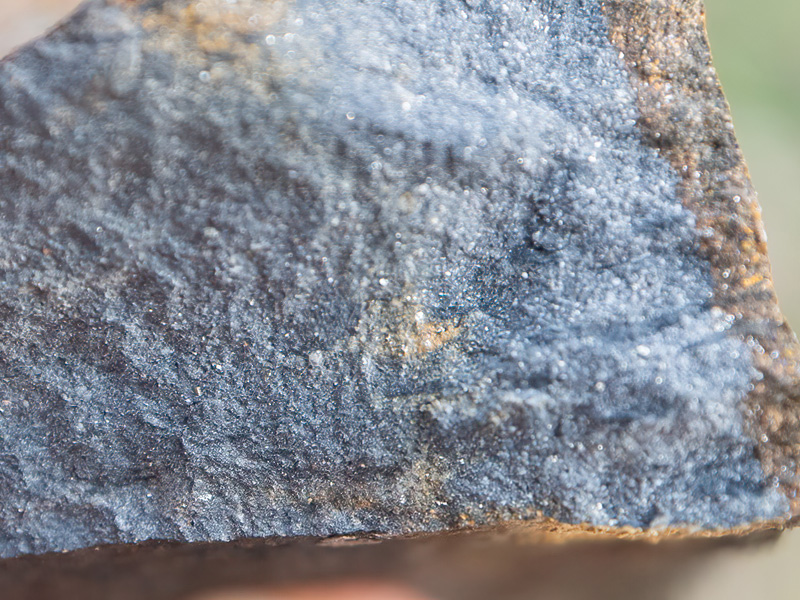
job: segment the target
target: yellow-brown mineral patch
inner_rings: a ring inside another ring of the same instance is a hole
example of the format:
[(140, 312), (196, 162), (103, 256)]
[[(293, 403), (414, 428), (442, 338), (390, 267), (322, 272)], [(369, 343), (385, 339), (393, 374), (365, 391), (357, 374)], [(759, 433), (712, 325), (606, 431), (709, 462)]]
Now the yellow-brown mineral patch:
[(430, 320), (422, 306), (410, 295), (386, 301), (375, 301), (370, 304), (359, 328), (360, 332), (356, 339), (363, 347), (368, 348), (377, 354), (386, 354), (405, 359), (417, 357), (440, 349), (459, 336), (462, 327), (453, 319), (442, 321)]
[(167, 52), (183, 60), (191, 61), (199, 65), (206, 62), (211, 58), (222, 58), (234, 64), (255, 64), (260, 52), (260, 43), (266, 30), (285, 16), (288, 3), (284, 0), (241, 0), (232, 3), (225, 0), (207, 0), (189, 3), (169, 3), (158, 8), (143, 7), (137, 2), (126, 2), (119, 0), (119, 4), (141, 12), (139, 19), (143, 28), (148, 34), (147, 39), (152, 48)]

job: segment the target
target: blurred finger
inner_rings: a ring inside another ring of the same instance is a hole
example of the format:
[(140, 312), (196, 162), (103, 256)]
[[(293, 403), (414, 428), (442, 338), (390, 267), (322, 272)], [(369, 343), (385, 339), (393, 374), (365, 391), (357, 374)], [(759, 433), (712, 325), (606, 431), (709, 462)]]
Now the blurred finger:
[(404, 586), (388, 584), (367, 582), (340, 582), (332, 583), (257, 589), (221, 592), (196, 597), (191, 600), (433, 600)]

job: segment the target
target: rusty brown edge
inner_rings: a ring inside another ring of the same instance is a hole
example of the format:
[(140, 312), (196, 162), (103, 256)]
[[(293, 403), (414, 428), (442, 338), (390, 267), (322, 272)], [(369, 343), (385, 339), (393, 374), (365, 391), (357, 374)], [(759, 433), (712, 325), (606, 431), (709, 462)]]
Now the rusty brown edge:
[(696, 215), (702, 254), (711, 266), (715, 290), (714, 304), (736, 319), (731, 330), (752, 348), (755, 366), (763, 377), (754, 384), (743, 409), (747, 434), (756, 441), (756, 452), (767, 477), (787, 495), (791, 508), (790, 521), (797, 521), (800, 513), (800, 345), (777, 306), (760, 207), (740, 148), (735, 137), (731, 114), (713, 65), (706, 29), (705, 10), (702, 0), (599, 0), (607, 21), (609, 38), (620, 51), (638, 96), (639, 125), (645, 144), (657, 149), (680, 176), (679, 195), (683, 203)]
[[(41, 554), (26, 554), (0, 560), (0, 585), (10, 573), (30, 567), (36, 572), (41, 564), (64, 570), (72, 576), (75, 563), (101, 564), (121, 556), (130, 558), (121, 565), (121, 570), (132, 569), (140, 562), (146, 566), (153, 552), (158, 554), (155, 560), (166, 560), (196, 553), (200, 559), (211, 550), (229, 547), (251, 546), (255, 548), (315, 547), (336, 549), (386, 543), (388, 553), (403, 549), (396, 544), (414, 544), (405, 548), (413, 551), (427, 544), (445, 544), (445, 549), (489, 542), (506, 547), (598, 544), (609, 549), (611, 543), (642, 544), (646, 546), (678, 542), (689, 544), (708, 543), (712, 546), (685, 546), (685, 550), (722, 548), (732, 544), (749, 546), (772, 542), (787, 525), (782, 521), (764, 521), (731, 528), (706, 529), (678, 526), (646, 529), (631, 527), (594, 526), (587, 524), (569, 524), (538, 514), (533, 517), (502, 518), (490, 519), (488, 524), (460, 526), (449, 530), (400, 534), (386, 534), (378, 532), (356, 532), (352, 534), (324, 537), (303, 536), (291, 537), (240, 538), (230, 541), (187, 542), (169, 539), (154, 539), (133, 543), (114, 543), (78, 548), (74, 550)], [(24, 589), (30, 582), (19, 581)]]

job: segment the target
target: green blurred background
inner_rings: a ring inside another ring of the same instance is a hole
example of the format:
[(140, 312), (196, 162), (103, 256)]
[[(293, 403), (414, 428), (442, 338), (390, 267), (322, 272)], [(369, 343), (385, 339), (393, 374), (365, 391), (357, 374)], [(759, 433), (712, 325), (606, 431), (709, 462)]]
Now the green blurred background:
[(800, 103), (800, 38), (797, 27), (800, 22), (800, 2), (794, 0), (706, 0), (709, 34), (717, 70), (732, 108), (737, 135), (742, 146), (763, 208), (776, 285), (784, 312), (796, 327), (800, 326), (800, 272), (795, 261), (800, 249)]
[[(800, 19), (800, 0), (706, 0), (709, 33), (716, 66), (731, 105), (737, 132), (762, 202), (777, 291), (784, 311), (797, 330), (800, 326), (800, 269), (795, 262), (800, 250), (800, 86), (800, 37), (796, 31)], [(732, 550), (720, 553), (699, 565), (681, 581), (674, 582), (673, 598), (683, 600), (766, 598), (773, 600), (794, 600), (800, 596), (800, 529), (783, 536), (777, 544), (753, 550)], [(77, 5), (80, 0), (0, 0), (0, 57), (15, 46), (42, 32)]]

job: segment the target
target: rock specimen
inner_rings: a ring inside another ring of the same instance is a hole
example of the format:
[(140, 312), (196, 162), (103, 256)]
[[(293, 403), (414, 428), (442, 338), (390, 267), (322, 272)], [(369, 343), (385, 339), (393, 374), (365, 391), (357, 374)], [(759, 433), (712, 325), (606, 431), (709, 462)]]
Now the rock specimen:
[(546, 518), (580, 526), (722, 530), (779, 525), (798, 513), (798, 370), (796, 342), (776, 307), (756, 203), (711, 64), (695, 0), (433, 0), (203, 0), (91, 0), (62, 26), (0, 63), (0, 428), (0, 556), (157, 539), (193, 541), (272, 536), (400, 535)]

